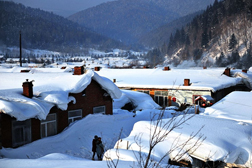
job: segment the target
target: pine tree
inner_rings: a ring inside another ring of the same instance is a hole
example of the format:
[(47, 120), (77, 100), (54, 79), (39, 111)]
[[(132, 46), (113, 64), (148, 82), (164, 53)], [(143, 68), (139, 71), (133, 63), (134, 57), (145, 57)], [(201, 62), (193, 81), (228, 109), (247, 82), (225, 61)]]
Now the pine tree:
[(171, 53), (172, 51), (172, 49), (174, 45), (174, 41), (173, 34), (172, 35), (171, 33), (170, 38), (168, 46), (168, 50), (167, 53)]
[(228, 62), (230, 64), (236, 63), (240, 60), (240, 56), (238, 52), (238, 50), (234, 50), (236, 51), (234, 53), (233, 51), (231, 57), (229, 57)]
[(216, 9), (217, 8), (219, 3), (218, 0), (215, 0), (213, 4), (213, 7)]
[(188, 35), (187, 33), (185, 41), (185, 45), (189, 46), (190, 44), (190, 39)]
[(208, 45), (209, 40), (208, 37), (207, 29), (204, 29), (204, 32), (202, 33), (201, 42), (201, 46), (202, 48), (206, 48)]
[(220, 66), (220, 68), (223, 64), (223, 62), (225, 58), (225, 56), (223, 52), (221, 52), (221, 54), (216, 60), (216, 66)]
[(249, 68), (252, 66), (252, 53), (251, 46), (252, 48), (251, 44), (250, 46), (247, 50), (246, 54), (243, 58), (243, 62), (244, 68), (248, 69)]
[(180, 33), (180, 41), (179, 39), (180, 43), (181, 44), (185, 44), (186, 34), (184, 29), (182, 26)]
[(229, 44), (229, 49), (232, 50), (236, 47), (237, 43), (237, 42), (236, 38), (234, 34), (232, 34)]
[(180, 39), (181, 35), (179, 29), (177, 29), (174, 37), (174, 40), (176, 47), (179, 46)]

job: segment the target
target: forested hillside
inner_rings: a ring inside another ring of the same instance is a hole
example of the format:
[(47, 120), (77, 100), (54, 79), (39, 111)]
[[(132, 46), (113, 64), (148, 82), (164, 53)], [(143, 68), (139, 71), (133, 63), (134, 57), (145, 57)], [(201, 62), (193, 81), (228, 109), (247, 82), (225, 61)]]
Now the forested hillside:
[(120, 40), (128, 44), (132, 44), (137, 43), (140, 37), (148, 32), (157, 28), (163, 25), (181, 17), (200, 10), (206, 8), (210, 4), (214, 2), (214, 0), (182, 0), (178, 1), (170, 0), (118, 0), (105, 3), (89, 9), (79, 12), (69, 17), (69, 19), (87, 27), (95, 31), (117, 40)]
[(176, 32), (176, 30), (181, 28), (192, 21), (194, 17), (204, 12), (203, 11), (203, 10), (185, 16), (168, 23), (160, 27), (149, 32), (144, 35), (139, 39), (139, 43), (140, 43), (146, 47), (149, 48), (156, 47), (160, 46), (164, 44), (168, 44), (170, 39), (170, 36), (171, 34)]
[(203, 14), (197, 16), (187, 25), (181, 29), (177, 29), (175, 33), (171, 36), (168, 44), (164, 44), (148, 53), (148, 57), (150, 61), (156, 60), (155, 63), (165, 61), (166, 64), (172, 63), (175, 65), (181, 64), (184, 60), (190, 60), (195, 62), (195, 65), (202, 66), (230, 66), (238, 68), (249, 68), (252, 64), (252, 54), (251, 49), (252, 45), (251, 41), (252, 37), (252, 0), (225, 0), (219, 2), (215, 0), (214, 4), (207, 7)]
[(69, 20), (57, 15), (37, 9), (26, 7), (21, 4), (17, 4), (13, 2), (0, 1), (0, 43), (9, 46), (19, 46), (19, 33), (21, 30), (22, 36), (22, 43), (24, 48), (28, 48), (49, 49), (47, 50), (70, 52), (72, 51), (77, 52), (85, 48), (94, 47), (100, 47), (101, 49), (114, 48), (118, 47), (121, 45), (120, 43), (98, 34), (91, 31)]

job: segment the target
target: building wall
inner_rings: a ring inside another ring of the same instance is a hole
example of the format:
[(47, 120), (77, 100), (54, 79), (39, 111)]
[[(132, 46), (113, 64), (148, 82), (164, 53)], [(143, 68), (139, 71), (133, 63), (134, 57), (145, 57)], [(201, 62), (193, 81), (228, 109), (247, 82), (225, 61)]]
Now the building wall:
[(33, 119), (35, 118), (31, 119), (31, 124), (32, 126), (31, 127), (32, 141), (35, 141), (41, 138), (40, 131), (40, 126), (41, 124), (39, 119)]
[(194, 100), (195, 96), (210, 95), (211, 97), (211, 91), (206, 91), (190, 90), (169, 90), (168, 94), (170, 95), (168, 96), (175, 97), (177, 99), (177, 103), (180, 105), (186, 103), (184, 104), (189, 104), (193, 105), (194, 104)]
[[(212, 91), (190, 90), (184, 90), (176, 89), (178, 90), (159, 89), (153, 89), (135, 88), (131, 90), (145, 92), (149, 91), (149, 95), (155, 100), (155, 92), (158, 91), (168, 91), (167, 100), (167, 104), (172, 105), (178, 106), (184, 103), (193, 105), (194, 103), (194, 98), (195, 96), (210, 95), (215, 101), (216, 102), (218, 101), (233, 91), (250, 91), (250, 89), (243, 85), (236, 85), (238, 86), (234, 86), (227, 88), (222, 89), (214, 93)], [(176, 102), (173, 102), (172, 99), (174, 97), (176, 98)]]
[(216, 100), (214, 101), (218, 101), (230, 93), (234, 91), (251, 91), (251, 89), (250, 89), (244, 85), (236, 85), (238, 86), (234, 86), (220, 90), (214, 93), (212, 93), (212, 97)]
[(1, 128), (2, 140), (2, 147), (12, 147), (12, 120), (13, 118), (8, 115), (4, 114), (5, 113), (0, 113), (1, 117), (1, 122), (0, 122), (2, 129)]
[(155, 95), (155, 91), (167, 91), (167, 89), (150, 89), (140, 88), (136, 88), (138, 89), (133, 89), (133, 91), (145, 92), (145, 94), (148, 90), (150, 96), (154, 99)]
[(93, 107), (102, 106), (106, 106), (106, 114), (113, 114), (112, 109), (112, 99), (105, 90), (103, 90), (99, 84), (96, 81), (92, 80), (92, 81), (85, 90), (84, 92), (76, 94), (70, 94), (70, 96), (74, 96), (76, 99), (76, 104), (73, 104), (73, 102), (69, 103), (68, 110), (78, 109), (82, 109), (83, 115), (83, 117), (87, 116), (89, 114), (93, 114)]
[[(179, 106), (184, 103), (189, 104), (193, 104), (194, 100), (194, 95), (210, 95), (211, 97), (211, 91), (204, 91), (186, 90), (182, 90), (176, 89), (178, 90), (159, 89), (143, 89), (137, 88), (139, 89), (132, 89), (135, 91), (149, 91), (149, 95), (155, 100), (155, 96), (159, 96), (154, 92), (159, 92), (159, 91), (163, 92), (167, 92), (167, 96), (163, 95), (165, 97), (167, 97), (166, 104), (169, 106)], [(171, 99), (176, 98), (176, 102), (171, 101), (173, 100)], [(156, 103), (158, 103), (157, 101)]]

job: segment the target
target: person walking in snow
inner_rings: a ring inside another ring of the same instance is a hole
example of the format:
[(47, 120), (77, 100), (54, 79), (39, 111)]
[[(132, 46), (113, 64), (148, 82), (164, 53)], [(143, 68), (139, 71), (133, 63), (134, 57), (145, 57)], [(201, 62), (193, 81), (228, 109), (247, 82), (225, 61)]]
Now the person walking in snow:
[[(92, 159), (93, 161), (95, 156), (96, 150), (96, 146), (98, 138), (98, 137), (99, 136), (95, 135), (93, 140), (92, 143), (92, 150), (93, 154)], [(98, 153), (97, 156), (98, 158)]]
[(98, 139), (96, 145), (96, 152), (99, 160), (102, 160), (102, 156), (104, 152), (104, 145), (102, 144), (101, 137), (98, 137)]

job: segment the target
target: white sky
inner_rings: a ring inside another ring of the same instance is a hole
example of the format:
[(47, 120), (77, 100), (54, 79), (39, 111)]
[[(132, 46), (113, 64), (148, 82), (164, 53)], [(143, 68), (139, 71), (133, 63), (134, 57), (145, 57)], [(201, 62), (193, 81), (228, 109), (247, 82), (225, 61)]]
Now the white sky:
[(8, 0), (6, 1), (11, 1), (19, 3), (35, 8), (39, 8), (43, 10), (50, 11), (51, 11), (56, 14), (66, 17), (67, 17), (75, 13), (88, 8), (98, 5), (105, 2), (112, 1), (114, 0), (70, 0), (72, 1), (68, 0)]

